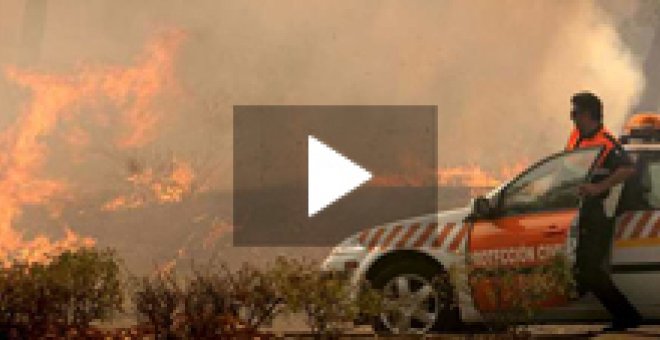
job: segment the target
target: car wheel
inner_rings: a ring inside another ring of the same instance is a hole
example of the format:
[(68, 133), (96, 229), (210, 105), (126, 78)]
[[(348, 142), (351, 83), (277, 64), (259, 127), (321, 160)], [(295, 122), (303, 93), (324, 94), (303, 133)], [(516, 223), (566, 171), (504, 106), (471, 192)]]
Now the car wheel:
[(396, 334), (422, 334), (434, 331), (448, 331), (457, 329), (460, 324), (460, 317), (454, 301), (454, 294), (448, 277), (441, 267), (429, 261), (403, 261), (394, 263), (375, 274), (372, 280), (373, 287), (381, 291), (384, 299), (382, 313), (376, 317), (373, 324), (376, 332)]

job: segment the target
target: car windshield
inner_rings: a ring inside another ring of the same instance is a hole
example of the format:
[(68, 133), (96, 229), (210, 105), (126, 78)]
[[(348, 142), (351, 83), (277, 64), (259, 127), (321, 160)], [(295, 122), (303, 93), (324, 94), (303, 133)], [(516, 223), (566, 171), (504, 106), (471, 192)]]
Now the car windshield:
[(511, 213), (529, 212), (536, 210), (573, 208), (579, 205), (579, 196), (576, 187), (584, 182), (592, 165), (601, 148), (589, 148), (561, 154), (549, 158), (537, 164), (512, 181), (503, 190), (501, 206), (504, 212)]

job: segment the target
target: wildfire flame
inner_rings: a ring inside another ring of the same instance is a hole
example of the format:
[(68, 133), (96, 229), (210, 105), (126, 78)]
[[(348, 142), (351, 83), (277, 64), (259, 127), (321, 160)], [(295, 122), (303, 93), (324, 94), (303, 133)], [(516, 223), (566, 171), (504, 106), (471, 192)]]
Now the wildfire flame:
[(140, 207), (145, 204), (153, 202), (158, 203), (168, 203), (179, 202), (188, 194), (192, 192), (195, 175), (191, 165), (189, 163), (175, 159), (174, 158), (168, 166), (159, 168), (151, 167), (144, 169), (142, 167), (134, 165), (130, 167), (132, 172), (126, 179), (130, 184), (132, 188), (131, 192), (125, 195), (121, 195), (109, 201), (102, 206), (101, 210), (106, 211), (115, 211), (121, 209), (131, 209)]
[(488, 188), (495, 187), (519, 173), (523, 171), (527, 166), (527, 162), (520, 161), (508, 166), (501, 167), (498, 172), (487, 171), (480, 167), (475, 165), (459, 167), (451, 167), (443, 168), (438, 170), (438, 184), (441, 186), (463, 186), (471, 188)]
[[(80, 237), (67, 226), (64, 230), (65, 234), (64, 238), (53, 242), (48, 238), (42, 235), (38, 236), (32, 240), (28, 241), (21, 245), (20, 249), (12, 255), (14, 260), (17, 260), (30, 263), (38, 262), (39, 263), (45, 263), (49, 261), (51, 255), (57, 254), (67, 250), (71, 250), (82, 247), (91, 247), (96, 244), (96, 240), (88, 237)], [(11, 261), (5, 261), (4, 266), (10, 265)]]
[[(489, 171), (479, 166), (475, 165), (448, 167), (437, 169), (437, 186), (452, 186), (465, 187), (476, 190), (495, 187), (523, 171), (527, 167), (528, 161), (519, 161), (509, 165), (502, 166), (498, 171)], [(433, 180), (436, 176), (420, 176), (414, 177), (392, 176), (378, 176), (372, 180), (371, 185), (380, 186), (424, 186), (433, 184)]]
[[(116, 117), (106, 117), (97, 121), (103, 125), (116, 125), (121, 126), (113, 143), (119, 148), (141, 146), (153, 139), (160, 116), (153, 106), (153, 101), (171, 82), (175, 51), (185, 36), (180, 32), (172, 31), (162, 35), (148, 44), (145, 52), (133, 66), (84, 66), (71, 74), (60, 74), (46, 73), (6, 66), (4, 73), (9, 80), (28, 91), (30, 99), (20, 110), (16, 120), (5, 130), (0, 133), (0, 142), (3, 152), (0, 156), (0, 261), (6, 264), (9, 259), (40, 261), (49, 252), (94, 244), (92, 239), (78, 237), (67, 225), (64, 239), (52, 243), (46, 236), (38, 236), (30, 241), (25, 241), (22, 234), (14, 228), (14, 224), (26, 205), (47, 205), (49, 200), (68, 191), (68, 183), (62, 179), (41, 178), (49, 151), (44, 139), (52, 135), (60, 123), (72, 120), (80, 108), (109, 103), (121, 113)], [(86, 144), (87, 133), (78, 128), (73, 130), (67, 142), (81, 146)], [(160, 186), (153, 189), (166, 199), (176, 199), (181, 193), (166, 186)], [(174, 181), (184, 182), (191, 177), (183, 167), (174, 173)]]
[(216, 242), (219, 238), (233, 231), (234, 228), (232, 224), (229, 222), (222, 220), (216, 218), (212, 223), (210, 232), (208, 234), (204, 239), (202, 244), (204, 249), (210, 249)]

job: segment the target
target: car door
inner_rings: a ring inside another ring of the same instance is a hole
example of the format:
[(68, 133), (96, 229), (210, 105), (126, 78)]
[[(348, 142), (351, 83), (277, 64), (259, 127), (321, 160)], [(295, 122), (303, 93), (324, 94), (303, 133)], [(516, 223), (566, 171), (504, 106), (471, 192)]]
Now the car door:
[[(490, 199), (494, 211), (486, 217), (476, 217), (470, 229), (468, 249), (473, 268), (480, 269), (506, 268), (531, 269), (542, 263), (547, 263), (561, 252), (567, 252), (567, 244), (570, 227), (576, 216), (580, 200), (577, 187), (585, 182), (602, 148), (585, 148), (552, 156), (538, 163), (512, 181)], [(470, 279), (475, 304), (483, 313), (507, 307), (502, 304), (494, 303), (491, 291), (494, 280)], [(565, 303), (567, 299), (563, 296), (556, 296), (542, 303), (547, 306), (557, 306)]]
[(638, 152), (636, 176), (627, 181), (622, 193), (617, 211), (612, 258), (612, 269), (615, 282), (619, 288), (646, 318), (660, 319), (660, 296), (658, 288), (660, 284), (660, 153), (652, 151)]

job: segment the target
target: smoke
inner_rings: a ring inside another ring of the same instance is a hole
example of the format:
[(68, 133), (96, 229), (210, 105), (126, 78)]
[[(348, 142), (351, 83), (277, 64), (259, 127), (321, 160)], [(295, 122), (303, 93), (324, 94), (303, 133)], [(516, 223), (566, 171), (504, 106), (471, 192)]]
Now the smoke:
[[(621, 2), (605, 11), (594, 1), (441, 1), (423, 0), (399, 1), (349, 1), (287, 0), (283, 1), (145, 0), (49, 1), (44, 15), (25, 15), (26, 1), (0, 0), (0, 69), (13, 68), (50, 74), (73, 74), (84, 64), (131, 67), (152, 38), (164, 30), (177, 29), (187, 35), (175, 59), (174, 77), (178, 90), (167, 94), (150, 108), (159, 116), (148, 144), (122, 151), (121, 157), (166, 152), (188, 160), (201, 159), (215, 169), (207, 175), (215, 188), (231, 188), (232, 131), (232, 106), (249, 104), (378, 105), (434, 104), (439, 106), (439, 166), (474, 164), (497, 169), (525, 160), (533, 160), (562, 148), (572, 126), (568, 117), (570, 96), (575, 92), (589, 89), (603, 98), (607, 125), (616, 132), (643, 88), (644, 80), (639, 67), (644, 60), (621, 41), (616, 25), (634, 14), (639, 2)], [(124, 179), (116, 163), (117, 155), (107, 155), (108, 132), (90, 123), (100, 109), (119, 116), (118, 108), (101, 106), (80, 109), (71, 116), (82, 117), (79, 125), (61, 126), (48, 137), (50, 178), (60, 173), (88, 192), (115, 187)], [(31, 95), (6, 77), (0, 77), (0, 132), (13, 125)], [(72, 159), (67, 143), (81, 146)], [(23, 18), (45, 22), (26, 23)], [(87, 159), (84, 168), (78, 159)]]
[[(218, 150), (221, 186), (230, 185), (231, 133), (231, 112), (233, 104), (438, 104), (440, 116), (440, 163), (447, 165), (471, 163), (498, 166), (522, 157), (532, 159), (562, 148), (570, 126), (568, 115), (570, 94), (582, 90), (592, 90), (604, 99), (607, 124), (615, 131), (644, 84), (637, 61), (618, 37), (611, 15), (601, 10), (594, 2), (538, 1), (521, 3), (514, 1), (284, 1), (249, 2), (241, 1), (96, 1), (92, 2), (62, 1), (48, 4), (41, 58), (35, 68), (67, 70), (84, 60), (128, 63), (154, 31), (166, 27), (178, 27), (190, 35), (176, 70), (186, 92), (186, 103), (177, 108), (184, 119), (170, 120), (163, 128), (162, 147), (195, 154)], [(9, 51), (19, 45), (21, 23), (22, 5), (3, 1), (0, 22), (13, 22), (0, 37), (6, 49), (0, 53), (4, 65), (21, 55), (19, 51)], [(16, 113), (16, 100), (2, 100), (4, 114)], [(0, 89), (15, 93), (10, 84), (1, 84)]]

